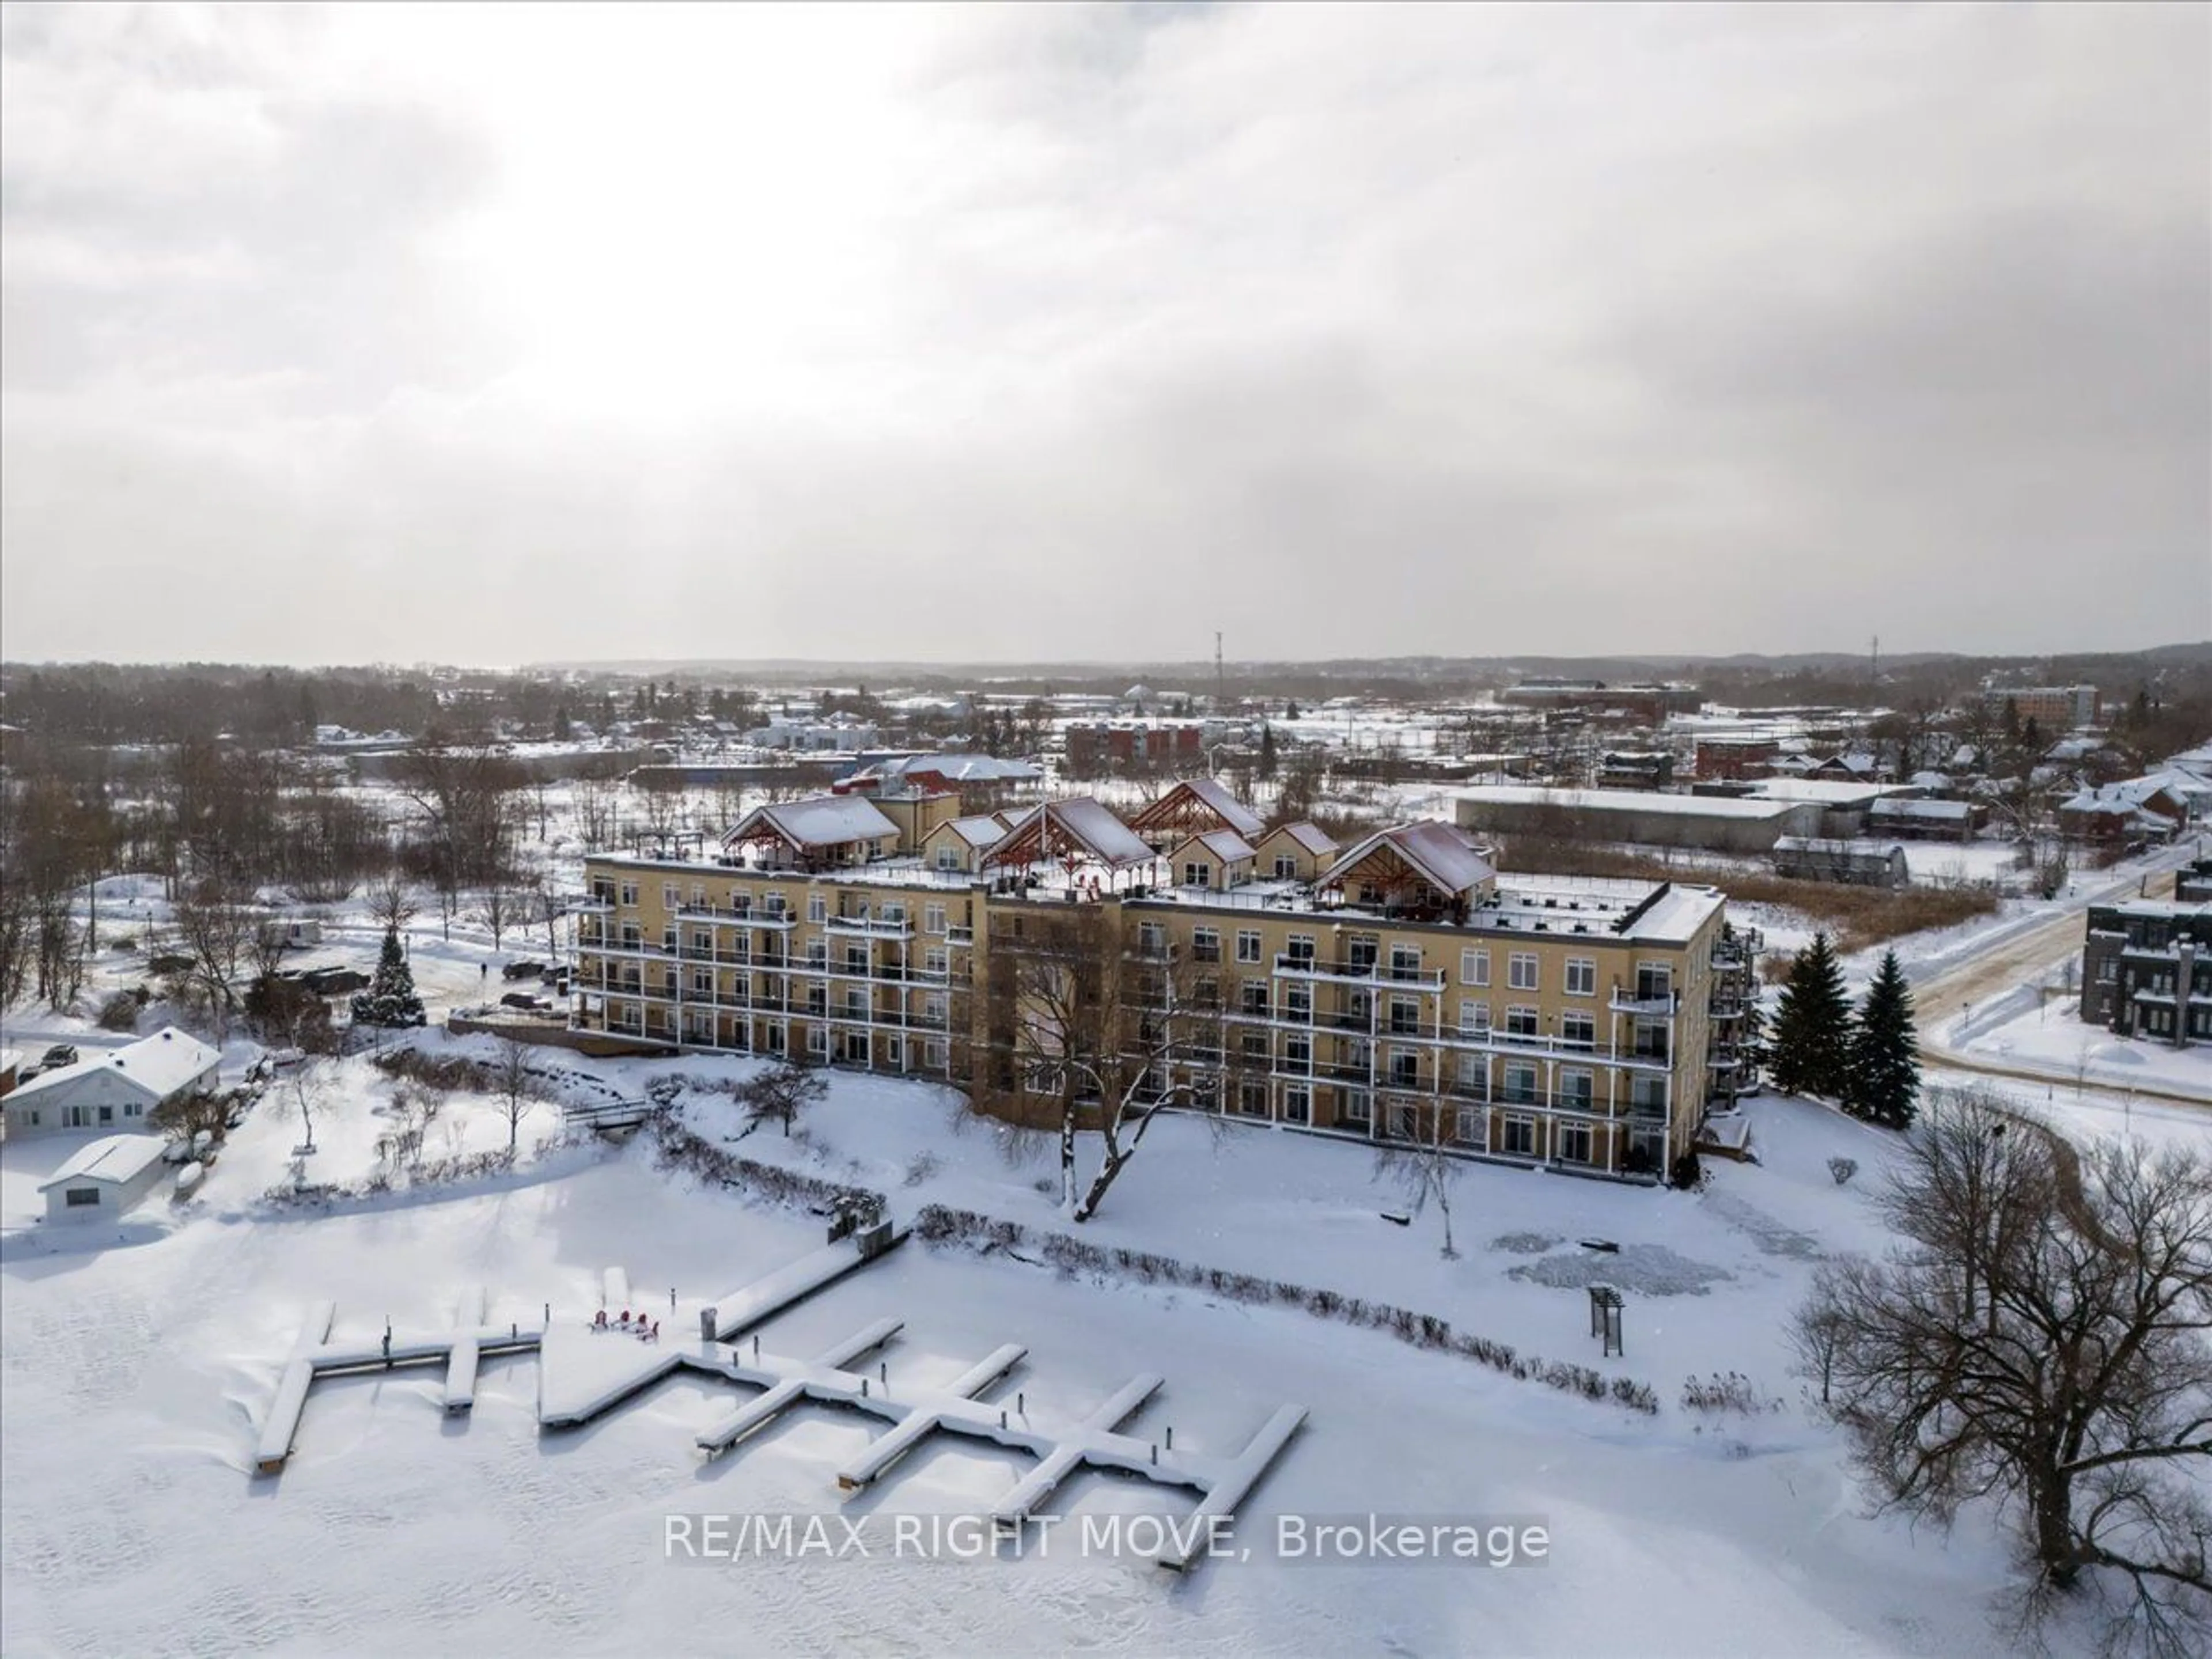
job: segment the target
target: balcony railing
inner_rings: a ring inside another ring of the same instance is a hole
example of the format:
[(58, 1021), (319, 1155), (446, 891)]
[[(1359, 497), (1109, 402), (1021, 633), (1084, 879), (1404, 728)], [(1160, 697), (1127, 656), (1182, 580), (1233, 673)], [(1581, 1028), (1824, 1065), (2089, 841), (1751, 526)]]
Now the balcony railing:
[(842, 915), (830, 915), (825, 919), (824, 927), (830, 933), (861, 934), (877, 938), (912, 939), (914, 931), (911, 921), (902, 918), (898, 920)]
[(1641, 987), (1636, 994), (1629, 994), (1616, 987), (1611, 994), (1609, 1006), (1613, 1012), (1649, 1017), (1671, 1017), (1676, 1012), (1676, 1001), (1672, 993), (1644, 994)]
[(1446, 981), (1445, 971), (1381, 961), (1365, 962), (1279, 954), (1274, 959), (1274, 971), (1297, 977), (1349, 981), (1402, 987), (1416, 990), (1441, 991)]

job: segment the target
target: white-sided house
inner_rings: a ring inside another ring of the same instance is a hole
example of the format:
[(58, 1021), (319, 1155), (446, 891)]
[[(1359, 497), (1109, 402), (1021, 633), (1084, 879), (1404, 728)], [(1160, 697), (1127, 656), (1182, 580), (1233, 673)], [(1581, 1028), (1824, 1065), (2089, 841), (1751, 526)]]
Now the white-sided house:
[(952, 818), (936, 825), (923, 839), (920, 848), (927, 867), (941, 872), (975, 874), (981, 871), (983, 854), (1005, 835), (1006, 828), (1000, 817), (988, 815)]
[(171, 1027), (121, 1048), (94, 1054), (73, 1064), (39, 1074), (9, 1092), (2, 1103), (8, 1138), (100, 1128), (140, 1129), (155, 1109), (172, 1098), (211, 1091), (216, 1086), (220, 1059), (218, 1052), (176, 1028)]
[(46, 1199), (46, 1219), (49, 1223), (108, 1220), (120, 1217), (142, 1200), (165, 1175), (166, 1139), (159, 1135), (126, 1133), (102, 1137), (79, 1149), (39, 1188)]

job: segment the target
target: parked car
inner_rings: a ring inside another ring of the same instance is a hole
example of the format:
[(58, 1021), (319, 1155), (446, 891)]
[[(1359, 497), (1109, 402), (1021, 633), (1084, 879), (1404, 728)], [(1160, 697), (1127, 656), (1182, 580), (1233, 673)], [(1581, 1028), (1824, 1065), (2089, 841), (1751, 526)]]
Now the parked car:
[(514, 981), (542, 975), (544, 969), (544, 964), (530, 960), (519, 960), (507, 963), (502, 969), (503, 979)]
[(40, 1063), (41, 1069), (52, 1069), (76, 1064), (79, 1058), (79, 1053), (75, 1046), (64, 1043), (52, 1046), (46, 1052)]

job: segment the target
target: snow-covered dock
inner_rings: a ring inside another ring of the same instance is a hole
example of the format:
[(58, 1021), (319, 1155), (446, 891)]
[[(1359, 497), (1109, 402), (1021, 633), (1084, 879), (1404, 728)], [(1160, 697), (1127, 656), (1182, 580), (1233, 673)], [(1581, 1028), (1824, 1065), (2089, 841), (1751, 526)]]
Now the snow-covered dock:
[(500, 1326), (482, 1323), (489, 1299), (480, 1288), (464, 1299), (458, 1312), (468, 1322), (441, 1334), (401, 1336), (388, 1328), (374, 1342), (332, 1345), (328, 1339), (335, 1320), (334, 1304), (319, 1303), (312, 1311), (282, 1376), (258, 1440), (255, 1468), (259, 1474), (280, 1473), (289, 1457), (313, 1382), (323, 1377), (435, 1364), (446, 1365), (445, 1408), (449, 1412), (466, 1411), (471, 1404), (477, 1370), (483, 1356), (537, 1351), (543, 1337), (539, 1328), (515, 1322)]
[[(623, 1298), (639, 1320), (629, 1327), (556, 1326), (544, 1352), (540, 1374), (539, 1421), (544, 1428), (578, 1427), (684, 1368), (772, 1388), (796, 1372), (834, 1373), (843, 1360), (809, 1367), (798, 1361), (780, 1361), (778, 1370), (740, 1374), (718, 1348), (878, 1258), (847, 1241), (823, 1247), (702, 1304), (673, 1299), (665, 1314), (666, 1332)], [(628, 1275), (610, 1268), (602, 1279), (608, 1291), (629, 1290)], [(891, 1234), (892, 1246), (908, 1236), (902, 1229)]]

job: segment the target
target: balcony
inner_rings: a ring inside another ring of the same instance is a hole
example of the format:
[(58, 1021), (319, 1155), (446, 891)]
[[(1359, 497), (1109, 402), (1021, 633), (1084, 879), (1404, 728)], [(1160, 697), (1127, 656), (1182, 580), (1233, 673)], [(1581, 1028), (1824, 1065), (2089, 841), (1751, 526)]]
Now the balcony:
[(1612, 991), (1608, 1006), (1613, 1012), (1650, 1018), (1673, 1017), (1676, 1012), (1676, 1001), (1672, 993), (1647, 994), (1653, 988), (1638, 987), (1636, 994), (1627, 994), (1616, 986)]
[(884, 939), (910, 939), (915, 934), (911, 921), (902, 918), (896, 920), (860, 916), (832, 915), (826, 918), (823, 927), (831, 933), (855, 934)]
[(1295, 977), (1346, 981), (1404, 987), (1419, 990), (1440, 991), (1445, 987), (1445, 971), (1381, 962), (1358, 962), (1279, 954), (1274, 959), (1274, 972)]
[(709, 905), (685, 905), (679, 906), (677, 914), (679, 920), (701, 921), (715, 925), (787, 930), (795, 926), (796, 917), (788, 910), (769, 912), (759, 907), (740, 909), (723, 909)]

